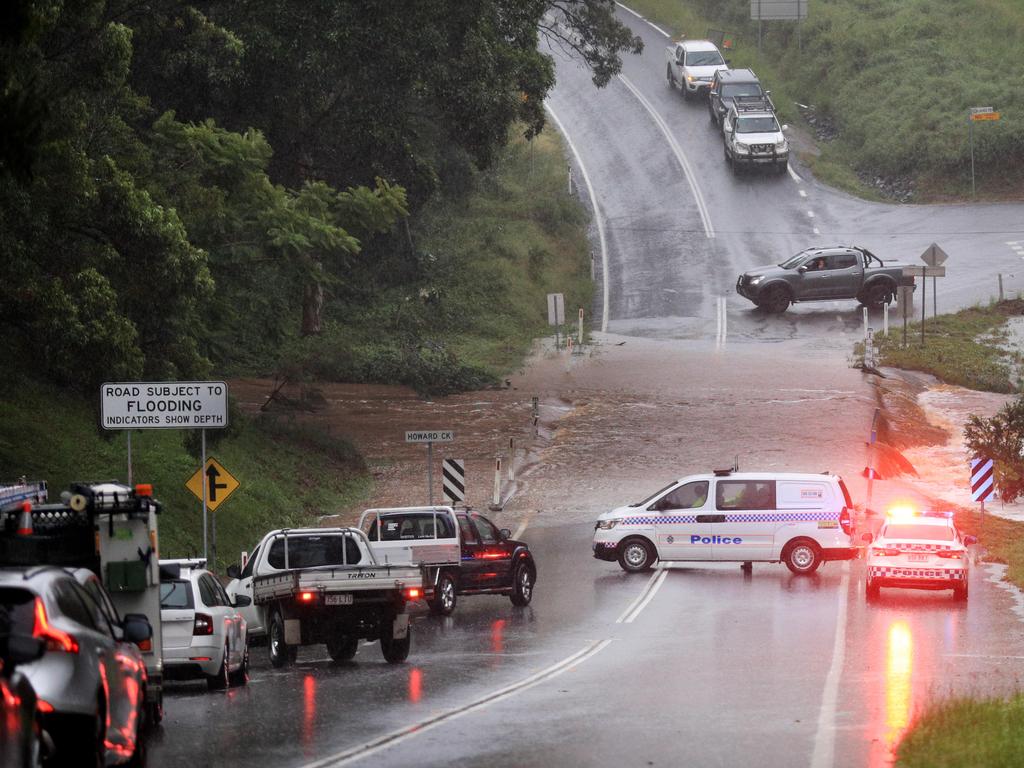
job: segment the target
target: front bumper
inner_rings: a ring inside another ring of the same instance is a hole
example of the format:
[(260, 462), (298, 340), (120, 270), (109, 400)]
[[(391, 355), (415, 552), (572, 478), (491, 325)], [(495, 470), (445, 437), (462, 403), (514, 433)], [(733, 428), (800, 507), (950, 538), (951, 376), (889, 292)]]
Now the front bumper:
[(758, 286), (747, 283), (744, 280), (744, 276), (741, 274), (736, 283), (736, 290), (737, 294), (747, 299), (756, 303), (758, 299)]
[(594, 541), (592, 545), (593, 555), (596, 559), (613, 562), (617, 560), (618, 555), (617, 548), (617, 542), (611, 541)]
[(759, 153), (752, 153), (744, 154), (737, 152), (733, 155), (734, 162), (744, 165), (754, 166), (761, 165), (777, 165), (788, 164), (789, 151), (769, 154)]
[(683, 86), (689, 93), (706, 95), (710, 88), (711, 82), (709, 81), (697, 81), (690, 83), (684, 76), (683, 81)]

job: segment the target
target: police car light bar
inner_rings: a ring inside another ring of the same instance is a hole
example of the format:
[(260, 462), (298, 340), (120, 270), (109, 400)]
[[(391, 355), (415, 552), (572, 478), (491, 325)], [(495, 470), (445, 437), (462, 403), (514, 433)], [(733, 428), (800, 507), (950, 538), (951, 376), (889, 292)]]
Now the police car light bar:
[(0, 512), (4, 512), (19, 509), (24, 501), (28, 501), (34, 504), (44, 504), (47, 500), (47, 485), (45, 481), (19, 481), (19, 482), (0, 485)]

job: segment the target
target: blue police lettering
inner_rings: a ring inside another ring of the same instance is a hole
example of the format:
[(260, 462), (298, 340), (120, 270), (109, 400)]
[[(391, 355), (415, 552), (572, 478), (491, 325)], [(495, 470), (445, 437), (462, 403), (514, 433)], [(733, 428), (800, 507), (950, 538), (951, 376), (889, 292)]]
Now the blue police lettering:
[(715, 535), (709, 537), (707, 536), (691, 535), (690, 542), (692, 544), (700, 543), (705, 544), (742, 544), (742, 538), (736, 537), (726, 537)]

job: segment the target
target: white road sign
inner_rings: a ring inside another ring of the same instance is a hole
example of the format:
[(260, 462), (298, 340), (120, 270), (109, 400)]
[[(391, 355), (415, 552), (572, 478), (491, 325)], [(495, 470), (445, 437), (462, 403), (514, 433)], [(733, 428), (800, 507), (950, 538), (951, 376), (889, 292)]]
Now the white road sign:
[(404, 440), (408, 443), (454, 442), (454, 432), (451, 430), (423, 430), (421, 431), (406, 431)]
[(101, 385), (101, 426), (107, 430), (130, 429), (200, 429), (223, 428), (228, 427), (228, 385), (222, 381), (185, 382), (171, 381), (167, 382), (135, 382), (105, 383)]
[(921, 255), (921, 260), (929, 266), (936, 267), (945, 263), (949, 259), (948, 255), (941, 247), (933, 242)]
[(565, 324), (564, 295), (561, 293), (553, 293), (547, 294), (548, 312), (548, 323), (552, 326), (559, 326)]

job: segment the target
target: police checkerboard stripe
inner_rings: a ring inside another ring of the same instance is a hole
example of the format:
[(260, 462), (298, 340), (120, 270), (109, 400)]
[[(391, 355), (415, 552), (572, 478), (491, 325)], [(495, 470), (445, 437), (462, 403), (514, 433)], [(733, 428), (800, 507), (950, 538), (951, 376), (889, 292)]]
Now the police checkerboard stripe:
[[(756, 522), (782, 522), (805, 521), (838, 520), (840, 518), (836, 514), (828, 512), (797, 512), (793, 513), (753, 513), (725, 515), (725, 522), (729, 523)], [(630, 517), (623, 520), (624, 525), (643, 525), (693, 523), (697, 522), (696, 516), (692, 515), (684, 516), (646, 516)]]
[(915, 578), (938, 579), (961, 580), (965, 578), (965, 569), (928, 569), (906, 568), (886, 566), (869, 566), (869, 575), (874, 578)]
[(983, 502), (992, 498), (994, 494), (993, 460), (979, 457), (971, 460), (971, 480), (972, 500)]
[(442, 472), (443, 492), (446, 499), (451, 503), (465, 501), (465, 464), (464, 460), (445, 458), (442, 463)]

